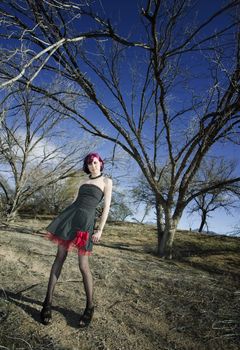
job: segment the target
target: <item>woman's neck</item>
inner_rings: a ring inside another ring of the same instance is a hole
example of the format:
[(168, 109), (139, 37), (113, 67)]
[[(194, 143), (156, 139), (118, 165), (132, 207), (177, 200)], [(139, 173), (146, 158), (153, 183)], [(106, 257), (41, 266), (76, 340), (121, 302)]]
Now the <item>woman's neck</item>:
[(94, 180), (92, 179), (96, 179), (102, 176), (102, 173), (92, 173), (89, 175), (89, 179)]

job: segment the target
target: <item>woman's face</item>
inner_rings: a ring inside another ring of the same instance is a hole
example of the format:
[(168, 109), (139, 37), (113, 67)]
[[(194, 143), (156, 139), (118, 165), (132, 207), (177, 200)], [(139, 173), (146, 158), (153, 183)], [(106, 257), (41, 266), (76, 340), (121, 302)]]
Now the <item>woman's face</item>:
[(92, 162), (88, 164), (88, 168), (91, 173), (100, 173), (101, 171), (101, 162), (97, 159), (99, 158), (94, 157), (92, 160)]

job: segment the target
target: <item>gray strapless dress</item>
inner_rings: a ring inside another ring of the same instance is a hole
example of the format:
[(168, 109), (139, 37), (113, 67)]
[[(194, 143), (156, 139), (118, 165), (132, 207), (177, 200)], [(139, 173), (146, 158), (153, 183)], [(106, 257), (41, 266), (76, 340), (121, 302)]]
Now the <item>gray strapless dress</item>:
[(93, 233), (96, 217), (96, 209), (103, 197), (103, 191), (97, 186), (93, 184), (84, 184), (80, 186), (77, 198), (73, 203), (66, 208), (48, 225), (47, 229), (48, 233), (47, 238), (63, 246), (69, 251), (72, 247), (77, 247), (79, 255), (91, 255), (93, 244), (91, 237)]

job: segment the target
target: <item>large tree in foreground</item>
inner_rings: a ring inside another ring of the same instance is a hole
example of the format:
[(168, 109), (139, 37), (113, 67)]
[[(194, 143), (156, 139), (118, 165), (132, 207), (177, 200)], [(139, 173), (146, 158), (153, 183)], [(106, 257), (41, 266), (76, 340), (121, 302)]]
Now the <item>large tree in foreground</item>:
[[(115, 142), (134, 158), (154, 193), (159, 224), (163, 214), (164, 225), (158, 224), (158, 253), (162, 256), (171, 256), (172, 244), (178, 223), (186, 206), (198, 195), (240, 180), (234, 176), (222, 182), (214, 179), (204, 182), (196, 182), (196, 175), (205, 157), (217, 143), (231, 141), (238, 142), (240, 99), (239, 89), (240, 65), (239, 0), (220, 1), (214, 12), (210, 13), (204, 9), (204, 13), (199, 12), (200, 7), (195, 2), (187, 0), (146, 0), (142, 9), (136, 8), (136, 28), (126, 35), (126, 29), (116, 24), (105, 13), (96, 1), (91, 7), (91, 2), (44, 0), (40, 2), (35, 0), (5, 1), (1, 2), (2, 37), (12, 41), (12, 46), (8, 45), (2, 50), (0, 71), (3, 88), (19, 80), (30, 88), (59, 102), (83, 128), (93, 135)], [(59, 100), (59, 96), (39, 83), (38, 76), (48, 72), (48, 80), (60, 75), (67, 81), (75, 82), (79, 89), (76, 95), (80, 98), (84, 98), (94, 106), (98, 119), (90, 115), (84, 116), (73, 104)], [(165, 191), (161, 192), (163, 182)]]

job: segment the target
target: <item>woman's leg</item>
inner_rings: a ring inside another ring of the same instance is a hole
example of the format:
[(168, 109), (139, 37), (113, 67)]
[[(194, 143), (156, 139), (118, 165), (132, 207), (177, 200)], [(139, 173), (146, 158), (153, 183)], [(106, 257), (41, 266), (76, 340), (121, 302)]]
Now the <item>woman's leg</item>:
[(89, 325), (92, 319), (94, 313), (93, 296), (93, 282), (92, 275), (90, 269), (88, 260), (88, 256), (80, 255), (79, 256), (79, 266), (83, 279), (84, 286), (86, 297), (86, 307), (84, 312), (80, 319), (79, 325), (81, 328), (86, 327)]
[(88, 256), (84, 255), (79, 255), (79, 267), (83, 278), (83, 282), (86, 296), (86, 309), (90, 309), (93, 308), (93, 280), (91, 272), (89, 265)]
[(46, 297), (44, 303), (45, 304), (47, 305), (52, 303), (52, 299), (55, 286), (58, 279), (60, 275), (62, 268), (64, 262), (67, 256), (68, 251), (67, 250), (64, 246), (58, 245), (58, 249), (57, 254), (53, 263), (50, 274), (47, 291)]

